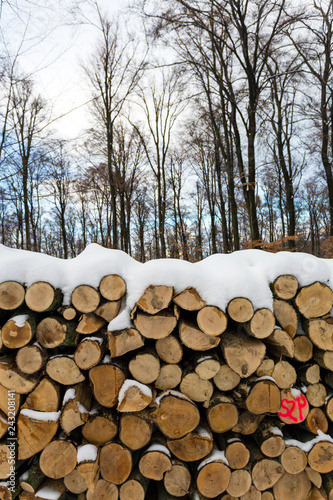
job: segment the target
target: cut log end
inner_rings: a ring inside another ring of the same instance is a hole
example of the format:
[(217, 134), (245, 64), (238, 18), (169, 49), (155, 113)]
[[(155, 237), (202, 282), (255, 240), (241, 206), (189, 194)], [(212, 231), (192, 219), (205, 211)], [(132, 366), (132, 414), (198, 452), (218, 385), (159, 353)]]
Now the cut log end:
[(316, 282), (311, 285), (303, 287), (300, 291), (296, 297), (295, 302), (301, 314), (306, 318), (317, 318), (329, 313), (332, 308), (333, 304), (333, 292), (328, 286), (320, 282)]
[(151, 411), (150, 416), (164, 435), (169, 438), (180, 438), (192, 431), (199, 425), (200, 417), (199, 411), (195, 404), (186, 399), (171, 395), (167, 395), (161, 399), (159, 406)]
[(117, 301), (123, 297), (126, 291), (126, 284), (122, 277), (118, 275), (108, 275), (103, 277), (100, 283), (99, 288), (101, 295), (106, 299), (110, 301)]
[(122, 370), (118, 366), (112, 365), (99, 365), (89, 369), (89, 376), (93, 389), (94, 396), (97, 402), (108, 408), (115, 406), (117, 403), (118, 395), (121, 387), (125, 380), (125, 376)]
[(144, 337), (151, 339), (161, 339), (166, 337), (172, 333), (175, 328), (177, 324), (177, 319), (172, 312), (168, 310), (164, 310), (154, 315), (149, 315), (142, 312), (138, 312), (134, 320), (134, 324), (136, 328), (141, 334)]
[(274, 281), (273, 286), (273, 291), (277, 298), (285, 300), (290, 300), (294, 298), (297, 292), (298, 288), (298, 282), (297, 278), (292, 275), (281, 275)]
[(20, 283), (13, 281), (7, 281), (0, 284), (0, 309), (7, 311), (13, 310), (19, 308), (23, 304), (25, 296), (25, 292), (24, 288)]
[(55, 479), (63, 478), (71, 472), (73, 471), (77, 463), (77, 451), (75, 446), (70, 442), (63, 440), (55, 440), (45, 447), (41, 454), (39, 463), (41, 471), (48, 477)]
[(254, 313), (254, 309), (251, 301), (245, 298), (235, 298), (230, 301), (227, 308), (227, 312), (231, 319), (239, 323), (244, 323), (250, 321)]
[(249, 328), (249, 333), (258, 339), (262, 339), (267, 337), (273, 333), (275, 326), (275, 318), (273, 313), (269, 309), (263, 308), (255, 311), (254, 315), (250, 321)]
[(92, 287), (88, 285), (81, 285), (76, 287), (72, 293), (71, 298), (72, 303), (75, 308), (82, 313), (90, 313), (96, 310), (97, 306), (98, 307), (100, 300), (99, 292)]
[(100, 469), (101, 475), (104, 479), (113, 483), (119, 485), (125, 482), (129, 476), (132, 468), (132, 456), (129, 450), (117, 443), (109, 443), (102, 448), (100, 454)]
[(205, 334), (213, 336), (217, 336), (221, 334), (226, 330), (227, 326), (227, 317), (222, 310), (214, 306), (206, 306), (199, 311), (197, 315), (197, 322), (199, 327)]
[(155, 314), (163, 310), (168, 308), (172, 299), (173, 293), (173, 287), (163, 286), (164, 285), (155, 286), (151, 285), (146, 289), (144, 293), (138, 301), (137, 306), (144, 312), (150, 314)]
[(223, 493), (227, 488), (230, 482), (231, 472), (228, 466), (221, 462), (211, 462), (206, 465), (199, 471), (196, 482), (198, 489), (202, 495), (208, 498), (214, 498)]
[(195, 288), (190, 287), (175, 296), (174, 296), (173, 300), (175, 304), (185, 310), (192, 311), (197, 311), (206, 306), (206, 302), (202, 300), (199, 294)]
[(61, 305), (62, 299), (62, 295), (60, 291), (55, 289), (48, 283), (39, 281), (34, 283), (27, 288), (25, 296), (25, 300), (27, 307), (33, 311), (40, 312), (48, 311), (56, 309)]

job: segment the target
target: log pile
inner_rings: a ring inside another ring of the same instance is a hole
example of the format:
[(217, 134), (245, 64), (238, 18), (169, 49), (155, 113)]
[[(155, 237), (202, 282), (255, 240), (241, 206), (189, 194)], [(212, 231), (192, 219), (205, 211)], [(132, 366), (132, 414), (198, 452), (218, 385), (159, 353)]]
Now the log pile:
[[(131, 311), (132, 328), (109, 332), (106, 327), (119, 313), (126, 302), (126, 283), (119, 275), (108, 275), (102, 279), (97, 289), (87, 285), (78, 286), (72, 291), (70, 304), (64, 305), (62, 292), (42, 280), (26, 287), (11, 280), (0, 284), (1, 351), (0, 370), (0, 499), (26, 499), (55, 498), (142, 500), (148, 498), (159, 500), (185, 499), (300, 500), (333, 499), (333, 320), (332, 316), (333, 292), (327, 285), (317, 282), (301, 288), (293, 275), (281, 275), (272, 283), (273, 309), (255, 309), (250, 300), (240, 295), (230, 301), (225, 311), (205, 302), (196, 289), (188, 288), (176, 294), (172, 286), (150, 285)], [(15, 488), (9, 485), (13, 428), (17, 445), (15, 467)]]

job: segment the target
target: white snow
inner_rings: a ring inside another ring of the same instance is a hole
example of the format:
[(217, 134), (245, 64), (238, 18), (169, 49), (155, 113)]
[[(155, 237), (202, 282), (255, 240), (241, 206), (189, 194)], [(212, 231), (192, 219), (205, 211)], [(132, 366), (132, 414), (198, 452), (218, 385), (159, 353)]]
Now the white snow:
[(290, 390), (291, 395), (296, 399), (297, 397), (301, 396), (301, 391), (298, 389), (294, 387), (291, 387)]
[(80, 463), (84, 461), (95, 461), (97, 458), (97, 448), (95, 445), (91, 444), (88, 444), (84, 445), (78, 446), (77, 451), (77, 463)]
[(137, 387), (140, 391), (142, 393), (148, 397), (152, 398), (152, 392), (150, 388), (148, 386), (131, 379), (126, 379), (123, 384), (119, 392), (118, 399), (118, 401), (119, 405), (120, 405), (128, 389), (133, 386)]
[(67, 358), (75, 359), (74, 358), (74, 354), (56, 354), (52, 356), (51, 356), (48, 358), (49, 360), (60, 357)]
[(325, 403), (326, 405), (331, 397), (332, 397), (333, 393), (332, 391), (328, 391), (327, 394), (327, 395), (325, 399)]
[(211, 453), (198, 465), (197, 470), (199, 471), (206, 465), (212, 462), (223, 462), (227, 465), (229, 465), (229, 463), (226, 457), (225, 458), (225, 453), (226, 452), (215, 449), (213, 449)]
[(22, 409), (20, 413), (21, 414), (26, 416), (32, 419), (42, 421), (58, 421), (60, 416), (61, 411), (55, 412), (45, 412), (27, 409)]
[(159, 406), (163, 398), (170, 395), (173, 396), (183, 399), (184, 399), (193, 403), (193, 401), (185, 395), (180, 392), (173, 390), (167, 390), (158, 396), (154, 401), (154, 405)]
[(240, 442), (242, 441), (238, 438), (231, 438), (227, 440), (227, 443), (230, 444), (234, 442)]
[(64, 395), (62, 405), (63, 407), (69, 400), (73, 400), (75, 397), (75, 388), (70, 388), (68, 389), (67, 389)]
[(94, 336), (87, 336), (89, 337), (85, 337), (81, 342), (81, 343), (88, 340), (92, 341), (96, 341), (100, 344), (98, 345), (102, 345), (103, 341), (103, 338)]
[(286, 440), (285, 442), (286, 446), (293, 446), (297, 447), (301, 449), (305, 452), (309, 452), (313, 447), (316, 443), (323, 441), (333, 443), (333, 439), (330, 435), (326, 434), (325, 434), (320, 430), (318, 428), (318, 435), (313, 439), (305, 442), (301, 442), (297, 440), (291, 439)]
[[(64, 406), (67, 402), (75, 399), (76, 391), (75, 393), (75, 388), (69, 388), (65, 393), (63, 399), (62, 406)], [(89, 412), (85, 406), (83, 405), (78, 401), (76, 403), (78, 409), (80, 413), (89, 413)]]
[(282, 432), (280, 428), (279, 430), (279, 428), (275, 426), (271, 426), (269, 430), (271, 430), (269, 431), (273, 433), (272, 434), (283, 437), (283, 433)]
[(28, 320), (29, 316), (27, 315), (17, 315), (13, 317), (12, 316), (11, 321), (14, 321), (15, 325), (20, 328), (24, 327), (26, 321)]
[(255, 384), (256, 383), (260, 381), (264, 381), (266, 380), (274, 382), (276, 385), (276, 381), (273, 377), (269, 376), (263, 376), (258, 378), (255, 380)]
[(152, 452), (157, 451), (165, 454), (171, 458), (171, 454), (168, 448), (160, 443), (154, 442), (146, 449), (146, 452)]
[(46, 281), (64, 293), (63, 305), (70, 304), (71, 293), (76, 286), (86, 284), (97, 289), (101, 278), (108, 274), (118, 274), (126, 281), (127, 293), (123, 301), (123, 310), (109, 325), (109, 331), (131, 327), (130, 312), (146, 288), (151, 284), (173, 286), (176, 294), (190, 286), (197, 289), (203, 300), (224, 310), (231, 299), (240, 295), (252, 301), (255, 309), (265, 307), (272, 309), (272, 295), (269, 285), (281, 274), (292, 274), (297, 278), (301, 287), (319, 281), (333, 287), (333, 259), (321, 259), (305, 253), (280, 252), (275, 254), (256, 249), (236, 251), (230, 254), (215, 254), (197, 263), (191, 263), (175, 259), (161, 259), (149, 261), (143, 264), (136, 261), (122, 251), (106, 249), (96, 244), (91, 244), (76, 258), (65, 260), (42, 254), (0, 246), (0, 281), (12, 280), (24, 283), (28, 286), (37, 281)]
[(208, 432), (208, 430), (202, 426), (199, 426), (193, 431), (199, 435), (200, 435), (200, 437), (212, 439), (212, 435)]
[(29, 475), (29, 471), (24, 472), (19, 478), (20, 483), (22, 481), (26, 481), (28, 479)]
[(79, 410), (80, 413), (89, 413), (89, 412), (85, 406), (78, 401), (77, 402), (77, 406)]
[(201, 357), (197, 360), (197, 364), (198, 364), (206, 360), (214, 359), (213, 358), (213, 356), (211, 355), (205, 355)]
[(60, 497), (62, 493), (52, 488), (48, 487), (43, 487), (39, 490), (38, 490), (36, 494), (37, 498), (41, 498), (47, 500), (58, 500)]

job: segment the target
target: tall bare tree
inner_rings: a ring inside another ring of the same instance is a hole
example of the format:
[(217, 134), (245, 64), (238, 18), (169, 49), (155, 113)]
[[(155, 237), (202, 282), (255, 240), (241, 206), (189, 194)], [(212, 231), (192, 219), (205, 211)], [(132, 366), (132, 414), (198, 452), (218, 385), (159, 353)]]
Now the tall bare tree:
[(47, 172), (46, 188), (53, 203), (55, 216), (59, 229), (62, 246), (62, 257), (67, 259), (69, 254), (67, 220), (72, 194), (71, 189), (72, 177), (69, 158), (66, 154), (64, 142), (60, 141), (52, 148), (56, 152), (49, 158)]
[(260, 239), (256, 208), (256, 192), (257, 186), (255, 149), (257, 130), (257, 115), (259, 99), (266, 82), (265, 67), (268, 55), (281, 40), (286, 21), (284, 11), (287, 0), (264, 0), (251, 2), (242, 0), (195, 0), (191, 2), (184, 0), (166, 0), (160, 6), (155, 33), (159, 33), (164, 27), (191, 30), (195, 39), (198, 32), (204, 34), (203, 41), (208, 48), (206, 64), (220, 86), (221, 92), (225, 95), (231, 106), (230, 119), (232, 125), (238, 166), (243, 186), (243, 192), (246, 203), (252, 240), (256, 241)]
[(120, 248), (131, 255), (131, 220), (133, 200), (140, 181), (143, 151), (142, 143), (134, 128), (127, 127), (124, 122), (119, 121), (114, 130), (114, 137), (113, 160), (117, 181), (118, 209), (120, 225)]
[(157, 204), (158, 238), (157, 256), (166, 257), (165, 221), (166, 217), (168, 178), (167, 171), (170, 160), (169, 153), (173, 134), (177, 120), (186, 107), (186, 102), (183, 97), (180, 74), (175, 72), (169, 73), (163, 71), (159, 78), (154, 82), (150, 83), (148, 89), (141, 86), (138, 92), (138, 104), (145, 117), (144, 124), (134, 124), (138, 134), (142, 142), (147, 161), (156, 182), (157, 188)]
[(12, 125), (16, 140), (17, 156), (19, 162), (17, 165), (22, 178), (25, 236), (25, 247), (31, 251), (31, 208), (29, 205), (29, 168), (35, 143), (38, 138), (39, 130), (44, 119), (44, 115), (45, 103), (40, 95), (35, 95), (32, 82), (26, 79), (23, 79), (15, 84), (12, 94), (12, 106), (11, 115)]
[(130, 38), (122, 37), (122, 29), (117, 20), (109, 18), (101, 12), (97, 1), (94, 1), (97, 13), (100, 38), (89, 63), (84, 65), (84, 69), (91, 86), (93, 99), (92, 111), (96, 121), (94, 127), (90, 132), (91, 136), (102, 150), (106, 158), (110, 190), (110, 202), (112, 213), (112, 246), (118, 249), (119, 243), (117, 223), (117, 178), (113, 162), (114, 142), (114, 130), (115, 124), (120, 115), (129, 96), (135, 88), (141, 76), (142, 71), (145, 66), (145, 56), (137, 55), (134, 40)]
[(304, 64), (310, 77), (306, 80), (310, 90), (308, 94), (308, 115), (313, 118), (315, 125), (320, 127), (319, 149), (328, 189), (330, 220), (330, 236), (333, 236), (333, 110), (333, 87), (332, 83), (333, 73), (333, 0), (312, 0), (312, 13), (307, 10), (299, 18), (298, 23), (303, 29), (300, 36), (296, 36), (297, 31), (289, 32), (289, 36), (297, 50), (299, 58)]
[[(305, 165), (304, 154), (298, 152), (302, 150), (301, 135), (298, 129), (300, 120), (299, 105), (301, 101), (301, 63), (293, 51), (289, 56), (283, 49), (280, 53), (276, 51), (270, 55), (267, 61), (267, 75), (269, 82), (267, 90), (267, 99), (262, 99), (260, 106), (261, 115), (263, 122), (262, 128), (267, 132), (266, 139), (262, 138), (271, 154), (272, 163), (266, 166), (265, 173), (272, 178), (268, 171), (270, 167), (276, 170), (275, 178), (281, 191), (280, 195), (285, 198), (285, 208), (287, 223), (288, 247), (292, 249), (296, 248), (296, 197), (303, 170)], [(284, 216), (282, 212), (281, 217), (284, 221)]]

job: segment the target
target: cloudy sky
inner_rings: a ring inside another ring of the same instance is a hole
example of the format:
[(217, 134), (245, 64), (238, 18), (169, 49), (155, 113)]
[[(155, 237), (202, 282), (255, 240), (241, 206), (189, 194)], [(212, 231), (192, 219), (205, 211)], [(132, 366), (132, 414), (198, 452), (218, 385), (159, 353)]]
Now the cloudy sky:
[[(98, 31), (93, 25), (96, 15), (92, 0), (89, 7), (89, 0), (18, 0), (3, 4), (1, 15), (1, 32), (3, 49), (13, 57), (17, 56), (17, 66), (35, 81), (40, 92), (52, 105), (52, 118), (67, 114), (64, 118), (54, 121), (52, 127), (57, 129), (64, 137), (76, 137), (87, 125), (88, 116), (83, 105), (89, 98), (87, 86), (80, 63), (87, 60), (95, 47)], [(124, 6), (124, 0), (99, 0), (100, 9), (111, 17), (119, 14)]]

